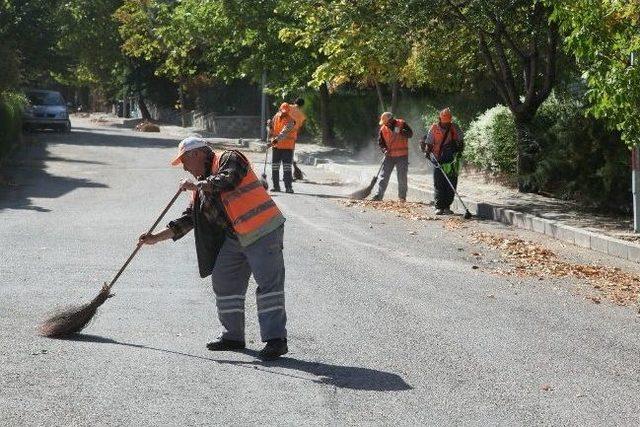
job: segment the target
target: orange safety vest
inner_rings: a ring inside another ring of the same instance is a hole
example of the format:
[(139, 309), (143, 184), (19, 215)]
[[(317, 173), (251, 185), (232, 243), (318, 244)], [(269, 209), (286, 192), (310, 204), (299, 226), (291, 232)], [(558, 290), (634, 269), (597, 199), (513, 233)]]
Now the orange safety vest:
[(299, 131), (303, 125), (306, 119), (305, 115), (297, 104), (289, 104), (290, 106), (290, 115), (295, 121), (296, 122), (295, 127), (296, 131)]
[[(246, 175), (234, 189), (220, 192), (220, 196), (226, 213), (241, 244), (246, 246), (272, 231), (284, 223), (284, 217), (273, 200), (264, 188), (250, 166)], [(212, 174), (216, 174), (219, 169), (219, 162), (220, 156), (216, 154), (213, 159), (211, 170)], [(192, 192), (192, 199), (195, 200), (196, 192)], [(249, 165), (249, 160), (242, 156), (246, 160)]]
[(432, 151), (436, 158), (439, 159), (441, 154), (442, 148), (447, 142), (458, 139), (458, 135), (452, 122), (446, 141), (444, 139), (444, 135), (446, 131), (443, 131), (439, 124), (435, 123), (431, 127), (430, 132), (432, 133), (434, 140)]
[[(279, 140), (275, 146), (275, 148), (282, 149), (294, 149), (297, 137), (298, 125), (296, 124), (292, 130), (288, 134), (284, 136), (284, 138)], [(285, 118), (283, 118), (281, 113), (277, 113), (273, 120), (273, 129), (272, 134), (275, 138), (283, 129), (285, 127), (289, 120), (295, 120), (292, 116)]]
[[(387, 156), (392, 157), (399, 157), (408, 156), (408, 138), (400, 133), (396, 133), (386, 125), (381, 125), (380, 132), (381, 132), (385, 143), (387, 147)], [(401, 119), (396, 119), (395, 126), (399, 131), (405, 125), (405, 121)]]

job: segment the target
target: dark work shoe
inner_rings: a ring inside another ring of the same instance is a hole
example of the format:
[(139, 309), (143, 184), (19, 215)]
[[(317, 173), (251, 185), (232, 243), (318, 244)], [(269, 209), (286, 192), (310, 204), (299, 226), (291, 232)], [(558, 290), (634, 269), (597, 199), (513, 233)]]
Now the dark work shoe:
[(221, 338), (214, 341), (207, 343), (207, 348), (212, 351), (224, 351), (237, 350), (241, 350), (246, 348), (245, 342), (241, 341), (229, 340)]
[(267, 340), (265, 347), (259, 352), (259, 357), (264, 360), (274, 360), (288, 352), (287, 339), (277, 339)]
[(447, 208), (448, 209), (444, 209), (444, 213), (447, 215), (453, 215), (454, 213), (451, 209)]
[(435, 210), (435, 215), (443, 215), (445, 214), (445, 210), (440, 208), (439, 208)]
[(271, 192), (281, 192), (281, 189), (279, 187), (275, 187), (271, 189)]
[(374, 201), (382, 201), (382, 196), (378, 195), (374, 195), (376, 196), (373, 196), (371, 200)]
[(294, 190), (292, 188), (288, 188), (284, 191), (286, 191), (286, 193), (290, 193), (290, 194), (294, 193)]

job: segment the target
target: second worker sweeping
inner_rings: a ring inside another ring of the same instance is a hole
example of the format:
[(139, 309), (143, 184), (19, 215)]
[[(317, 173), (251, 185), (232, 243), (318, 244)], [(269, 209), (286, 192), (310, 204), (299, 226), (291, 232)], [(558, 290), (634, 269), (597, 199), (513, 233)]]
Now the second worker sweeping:
[(272, 181), (273, 183), (272, 192), (280, 192), (280, 179), (279, 174), (281, 161), (283, 165), (283, 177), (286, 193), (293, 193), (293, 189), (292, 185), (293, 181), (292, 168), (293, 158), (298, 129), (301, 123), (297, 123), (292, 114), (292, 106), (287, 103), (282, 103), (278, 111), (270, 122), (270, 143), (273, 148), (272, 167)]
[(413, 136), (413, 131), (405, 121), (398, 118), (394, 118), (393, 114), (389, 112), (385, 112), (381, 115), (379, 123), (380, 127), (378, 138), (378, 143), (385, 156), (377, 194), (371, 199), (378, 201), (383, 199), (393, 168), (396, 167), (398, 183), (398, 196), (400, 201), (406, 201), (407, 190), (408, 158), (408, 139)]

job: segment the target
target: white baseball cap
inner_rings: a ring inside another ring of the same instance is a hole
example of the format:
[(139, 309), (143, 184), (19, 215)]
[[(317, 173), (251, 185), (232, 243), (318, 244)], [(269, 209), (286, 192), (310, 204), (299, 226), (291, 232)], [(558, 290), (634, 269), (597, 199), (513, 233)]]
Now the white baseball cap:
[(204, 147), (208, 147), (207, 143), (203, 139), (199, 137), (193, 136), (189, 136), (181, 141), (178, 146), (178, 154), (172, 159), (171, 164), (172, 166), (176, 166), (182, 163), (181, 157), (188, 151), (199, 148)]

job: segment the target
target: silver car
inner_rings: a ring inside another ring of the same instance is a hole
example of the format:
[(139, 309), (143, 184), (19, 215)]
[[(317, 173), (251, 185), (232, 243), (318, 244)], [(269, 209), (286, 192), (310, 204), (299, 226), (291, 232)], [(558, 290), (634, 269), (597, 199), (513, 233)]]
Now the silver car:
[(63, 132), (69, 132), (71, 129), (71, 124), (69, 119), (68, 108), (62, 95), (58, 91), (42, 90), (30, 90), (26, 92), (29, 103), (25, 108), (23, 114), (23, 122), (25, 129), (31, 130), (48, 128)]

